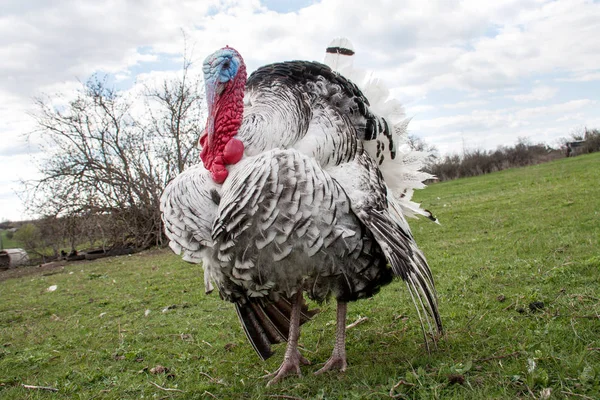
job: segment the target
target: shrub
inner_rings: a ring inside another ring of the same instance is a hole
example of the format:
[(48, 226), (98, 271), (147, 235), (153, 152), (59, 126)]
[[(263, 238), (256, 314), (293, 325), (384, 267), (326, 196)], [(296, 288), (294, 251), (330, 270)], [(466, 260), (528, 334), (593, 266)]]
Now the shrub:
[(502, 146), (493, 151), (488, 151), (479, 149), (467, 151), (461, 156), (456, 154), (452, 155), (448, 155), (432, 163), (426, 170), (439, 178), (438, 179), (442, 181), (465, 177), (476, 176), (510, 168), (523, 166), (545, 162), (564, 156), (564, 152), (550, 148), (549, 146), (542, 144), (532, 144), (526, 139), (520, 138), (516, 145), (509, 147)]
[(588, 131), (587, 129), (584, 138), (585, 143), (582, 148), (582, 153), (591, 153), (600, 151), (600, 130), (595, 129)]

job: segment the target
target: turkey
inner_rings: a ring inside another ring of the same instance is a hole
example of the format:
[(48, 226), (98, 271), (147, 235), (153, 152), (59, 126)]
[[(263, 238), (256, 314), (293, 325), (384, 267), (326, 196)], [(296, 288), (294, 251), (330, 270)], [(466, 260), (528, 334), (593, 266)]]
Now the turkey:
[(371, 111), (368, 100), (353, 83), (323, 64), (296, 61), (273, 64), (260, 68), (246, 80), (245, 64), (240, 54), (229, 46), (207, 57), (204, 67), (209, 115), (205, 132), (200, 141), (202, 164), (183, 172), (166, 187), (161, 203), (165, 228), (172, 249), (187, 261), (204, 263), (206, 290), (210, 291), (214, 282), (223, 298), (234, 303), (246, 335), (262, 359), (271, 356), (271, 344), (288, 340), (283, 363), (270, 382), (274, 383), (293, 372), (300, 373), (300, 364), (306, 362), (297, 349), (299, 325), (311, 316), (303, 302), (303, 292), (319, 303), (333, 296), (338, 302), (335, 346), (331, 357), (317, 373), (335, 369), (346, 370), (345, 323), (347, 302), (370, 296), (398, 275), (406, 282), (425, 334), (424, 321), (433, 335), (433, 325), (440, 333), (442, 329), (431, 271), (415, 242), (398, 204), (388, 190), (380, 169), (381, 159), (373, 158), (364, 143), (375, 140), (385, 143), (374, 150), (394, 155), (394, 140), (388, 122)]

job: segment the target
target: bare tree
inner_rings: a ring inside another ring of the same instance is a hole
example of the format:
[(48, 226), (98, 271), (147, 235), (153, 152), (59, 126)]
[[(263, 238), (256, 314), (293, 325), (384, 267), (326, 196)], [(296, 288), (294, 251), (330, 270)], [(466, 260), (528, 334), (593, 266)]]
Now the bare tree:
[[(106, 81), (94, 77), (82, 86), (75, 99), (64, 106), (55, 106), (51, 98), (36, 99), (37, 111), (33, 116), (38, 126), (37, 133), (44, 139), (43, 150), (46, 157), (40, 164), (41, 179), (27, 183), (28, 192), (27, 203), (36, 214), (69, 220), (63, 226), (67, 231), (63, 236), (71, 248), (75, 247), (77, 240), (93, 242), (97, 239), (115, 246), (130, 245), (143, 248), (162, 244), (163, 238), (159, 206), (160, 197), (165, 185), (195, 159), (195, 145), (199, 136), (202, 117), (202, 97), (200, 78), (191, 74), (190, 62), (186, 56), (180, 78), (165, 80), (160, 88), (147, 87), (145, 95), (140, 98), (130, 98), (109, 87)], [(139, 116), (134, 113), (135, 102), (143, 102), (146, 114)]]
[(191, 163), (198, 159), (198, 153), (196, 143), (205, 121), (204, 109), (201, 105), (204, 98), (204, 86), (201, 80), (192, 78), (190, 72), (191, 63), (186, 56), (183, 63), (183, 72), (182, 77), (163, 81), (161, 87), (151, 87), (147, 86), (145, 91), (147, 112), (150, 117), (151, 130), (158, 139), (160, 144), (157, 148), (157, 155), (169, 169), (165, 177), (168, 181), (181, 172)]
[(428, 169), (437, 161), (439, 152), (435, 146), (428, 143), (423, 139), (414, 135), (415, 134), (409, 134), (406, 138), (407, 143), (412, 150), (423, 152), (428, 154), (425, 168)]
[(437, 148), (433, 145), (431, 145), (421, 138), (413, 134), (409, 134), (406, 139), (408, 144), (413, 150), (427, 152), (437, 154), (438, 152)]

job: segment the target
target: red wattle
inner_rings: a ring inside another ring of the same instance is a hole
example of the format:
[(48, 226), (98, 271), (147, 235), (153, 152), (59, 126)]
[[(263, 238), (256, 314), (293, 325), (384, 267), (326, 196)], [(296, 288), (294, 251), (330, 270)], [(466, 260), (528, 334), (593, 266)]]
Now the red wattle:
[(229, 165), (237, 163), (242, 158), (244, 151), (244, 144), (239, 140), (235, 138), (231, 138), (226, 144), (223, 151), (223, 159), (225, 164)]
[[(202, 147), (201, 158), (206, 169), (210, 171), (211, 177), (216, 183), (221, 184), (226, 180), (228, 173), (226, 166), (239, 162), (243, 156), (244, 146), (240, 140), (233, 138), (237, 133), (242, 123), (243, 115), (243, 100), (246, 81), (246, 72), (245, 65), (241, 61), (235, 78), (219, 89), (219, 95), (212, 99), (213, 103), (209, 105), (210, 114), (205, 130), (198, 141)], [(212, 136), (208, 141), (207, 132)]]
[[(211, 176), (214, 181), (218, 184), (222, 184), (226, 179), (228, 175), (228, 170), (224, 168), (222, 167), (224, 166), (216, 166), (217, 168), (212, 169), (211, 172)], [(220, 167), (223, 169), (216, 169)]]

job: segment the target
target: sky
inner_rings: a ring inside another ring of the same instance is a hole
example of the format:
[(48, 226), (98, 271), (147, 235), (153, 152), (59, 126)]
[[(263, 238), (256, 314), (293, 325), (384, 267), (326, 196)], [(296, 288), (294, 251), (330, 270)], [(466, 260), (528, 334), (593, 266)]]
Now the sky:
[(23, 189), (19, 182), (39, 177), (36, 165), (44, 156), (35, 141), (27, 140), (27, 134), (36, 129), (32, 117), (34, 98), (44, 95), (66, 99), (93, 74), (107, 75), (117, 88), (126, 92), (148, 79), (179, 72), (185, 47), (197, 67), (208, 54), (228, 44), (241, 52), (250, 71), (268, 63), (296, 59), (323, 61), (325, 47), (334, 37), (345, 36), (355, 45), (355, 64), (385, 81), (394, 96), (402, 102), (411, 121), (408, 131), (436, 147), (442, 155), (514, 144), (520, 138), (557, 146), (560, 138), (600, 125), (600, 0), (498, 0), (491, 2), (476, 0), (379, 0), (359, 1), (337, 0), (144, 0), (3, 0), (0, 12), (0, 173), (0, 221), (28, 218), (18, 193)]

